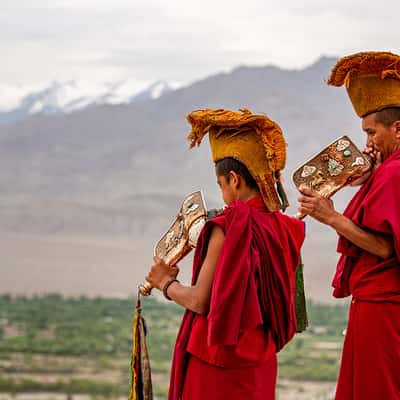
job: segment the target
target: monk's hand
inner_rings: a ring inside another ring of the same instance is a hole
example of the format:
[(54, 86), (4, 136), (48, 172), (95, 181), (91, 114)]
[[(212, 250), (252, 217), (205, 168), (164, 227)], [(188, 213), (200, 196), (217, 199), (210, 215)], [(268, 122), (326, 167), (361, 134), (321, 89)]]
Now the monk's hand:
[(374, 171), (379, 167), (383, 160), (381, 152), (371, 147), (367, 147), (363, 152), (368, 155), (370, 156), (372, 165), (372, 171)]
[(310, 216), (322, 223), (330, 225), (333, 217), (336, 213), (332, 200), (322, 196), (317, 192), (311, 189), (305, 185), (301, 185), (299, 188), (301, 195), (298, 199), (300, 204), (298, 210), (301, 214)]
[(172, 279), (176, 278), (179, 272), (179, 268), (176, 266), (170, 266), (166, 264), (163, 260), (156, 256), (153, 259), (154, 263), (151, 267), (149, 272), (145, 279), (154, 287), (160, 290), (162, 290), (167, 282)]
[(350, 186), (359, 186), (365, 183), (374, 171), (378, 168), (382, 161), (382, 156), (380, 152), (376, 150), (372, 147), (368, 146), (363, 151), (363, 153), (370, 157), (371, 163), (371, 167), (364, 170), (361, 176), (350, 183)]
[(370, 157), (371, 161), (371, 162), (374, 166), (377, 162), (378, 160), (378, 156), (380, 159), (380, 152), (379, 152), (372, 146), (366, 146), (362, 152), (366, 155)]

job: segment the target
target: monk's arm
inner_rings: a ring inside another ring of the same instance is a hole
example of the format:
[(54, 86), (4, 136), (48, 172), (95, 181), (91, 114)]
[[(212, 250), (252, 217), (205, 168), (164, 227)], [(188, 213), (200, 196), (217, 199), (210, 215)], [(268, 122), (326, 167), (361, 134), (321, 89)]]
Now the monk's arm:
[(390, 237), (370, 232), (363, 229), (358, 226), (352, 221), (350, 219), (335, 211), (331, 217), (328, 224), (340, 234), (357, 246), (371, 253), (384, 259), (393, 255), (394, 251), (393, 242)]
[[(218, 225), (214, 226), (210, 236), (207, 253), (201, 268), (199, 274), (196, 284), (192, 286), (187, 286), (175, 281), (168, 287), (167, 292), (168, 296), (174, 301), (184, 307), (199, 314), (204, 314), (208, 312), (211, 294), (212, 285), (219, 255), (223, 246), (224, 238), (224, 233)], [(171, 276), (165, 276), (161, 278), (153, 278), (157, 268), (162, 268), (161, 263), (157, 262), (152, 268), (146, 279), (161, 291), (165, 285), (171, 278)], [(171, 267), (165, 267), (171, 269)]]
[(393, 242), (390, 237), (371, 232), (361, 228), (348, 218), (335, 210), (332, 201), (319, 195), (318, 193), (305, 187), (300, 188), (302, 195), (299, 199), (300, 204), (299, 211), (303, 214), (309, 215), (320, 222), (330, 226), (347, 239), (360, 248), (382, 258), (389, 258), (394, 252), (394, 247)]

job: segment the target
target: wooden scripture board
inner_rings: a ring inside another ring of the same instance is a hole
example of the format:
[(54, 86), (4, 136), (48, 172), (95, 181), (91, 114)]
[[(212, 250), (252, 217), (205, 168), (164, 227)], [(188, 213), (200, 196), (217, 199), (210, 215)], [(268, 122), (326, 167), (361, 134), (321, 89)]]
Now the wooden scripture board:
[(309, 160), (300, 166), (293, 174), (293, 181), (297, 188), (303, 184), (316, 191), (325, 197), (330, 197), (339, 190), (364, 174), (372, 166), (369, 157), (360, 151), (348, 136), (341, 136)]

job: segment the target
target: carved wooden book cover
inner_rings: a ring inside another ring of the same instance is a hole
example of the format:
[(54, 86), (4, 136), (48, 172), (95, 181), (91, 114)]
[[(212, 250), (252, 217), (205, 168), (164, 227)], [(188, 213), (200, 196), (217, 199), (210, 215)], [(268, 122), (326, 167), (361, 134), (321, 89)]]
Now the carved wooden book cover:
[(348, 136), (341, 136), (308, 161), (299, 167), (293, 174), (293, 182), (298, 188), (302, 183), (326, 197), (330, 197), (340, 189), (361, 176), (372, 166), (369, 157), (360, 151)]
[(169, 229), (162, 237), (155, 247), (155, 255), (163, 259), (166, 264), (172, 265), (176, 263), (194, 248), (201, 230), (205, 223), (207, 218), (207, 211), (204, 199), (201, 190), (191, 194), (184, 199), (179, 212), (175, 220)]

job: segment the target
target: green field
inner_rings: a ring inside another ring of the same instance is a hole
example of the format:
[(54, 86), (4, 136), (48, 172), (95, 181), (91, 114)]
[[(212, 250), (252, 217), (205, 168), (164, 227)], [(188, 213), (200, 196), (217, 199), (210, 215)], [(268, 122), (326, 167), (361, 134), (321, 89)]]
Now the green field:
[[(51, 295), (29, 298), (4, 295), (0, 297), (0, 393), (8, 393), (14, 396), (20, 393), (60, 393), (68, 395), (89, 395), (94, 398), (122, 398), (128, 396), (131, 347), (131, 337), (132, 319), (135, 307), (135, 299), (75, 298), (65, 298), (59, 295)], [(298, 335), (279, 355), (279, 377), (278, 386), (279, 398), (284, 398), (285, 388), (293, 382), (309, 382), (332, 383), (336, 380), (343, 337), (342, 332), (346, 326), (347, 316), (347, 306), (318, 305), (310, 303), (308, 307), (310, 326), (307, 332)], [(182, 309), (171, 303), (166, 304), (147, 297), (143, 302), (143, 312), (149, 331), (148, 340), (156, 399), (164, 399), (167, 391), (169, 368), (175, 338), (182, 314)]]

